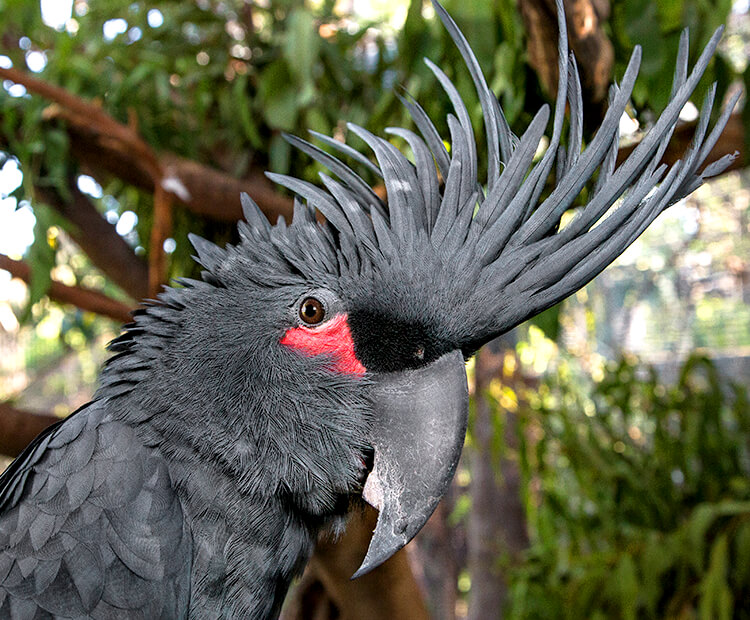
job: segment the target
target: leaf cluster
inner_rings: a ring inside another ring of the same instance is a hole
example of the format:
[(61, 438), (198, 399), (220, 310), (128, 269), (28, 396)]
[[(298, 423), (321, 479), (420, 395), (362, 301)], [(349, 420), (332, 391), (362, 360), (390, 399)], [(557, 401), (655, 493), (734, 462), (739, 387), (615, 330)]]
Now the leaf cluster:
[(511, 617), (560, 618), (745, 618), (750, 605), (750, 403), (745, 387), (725, 385), (710, 359), (694, 356), (685, 363), (675, 386), (664, 386), (653, 369), (643, 367), (628, 358), (608, 365), (602, 379), (591, 386), (564, 365), (531, 395), (523, 412), (521, 460), (527, 491), (526, 503), (532, 534), (532, 548), (514, 576)]
[[(623, 75), (627, 58), (636, 44), (643, 48), (643, 57), (639, 82), (634, 90), (633, 99), (637, 109), (648, 108), (658, 113), (665, 107), (669, 97), (669, 86), (682, 29), (689, 28), (695, 54), (704, 46), (716, 28), (726, 24), (732, 5), (731, 0), (612, 0), (611, 5), (612, 14), (609, 23), (609, 33), (615, 49), (616, 75)], [(712, 67), (704, 77), (695, 92), (693, 102), (698, 105), (712, 82), (716, 81), (718, 92), (723, 93), (734, 78), (735, 71), (723, 54), (717, 54), (712, 61)], [(696, 59), (691, 55), (690, 63)]]

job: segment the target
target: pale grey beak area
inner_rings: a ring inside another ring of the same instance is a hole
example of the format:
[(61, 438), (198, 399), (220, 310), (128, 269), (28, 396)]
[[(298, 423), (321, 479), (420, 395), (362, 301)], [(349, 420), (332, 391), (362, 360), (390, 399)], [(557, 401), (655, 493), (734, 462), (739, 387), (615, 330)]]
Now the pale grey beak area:
[(468, 392), (464, 358), (461, 351), (454, 351), (421, 368), (378, 375), (373, 389), (374, 421), (372, 444), (374, 451), (374, 466), (366, 482), (363, 493), (365, 500), (381, 512), (364, 561), (352, 578), (359, 577), (383, 563), (412, 539), (428, 520), (453, 478), (463, 446), (468, 421)]

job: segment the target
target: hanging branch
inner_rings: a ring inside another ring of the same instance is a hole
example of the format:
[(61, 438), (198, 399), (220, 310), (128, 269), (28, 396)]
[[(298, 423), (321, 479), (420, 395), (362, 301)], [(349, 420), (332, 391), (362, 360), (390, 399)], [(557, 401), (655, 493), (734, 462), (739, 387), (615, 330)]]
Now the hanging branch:
[[(134, 308), (96, 291), (78, 286), (68, 286), (53, 280), (47, 293), (50, 298), (60, 303), (71, 304), (83, 310), (105, 316), (122, 323), (127, 323), (132, 320), (131, 313)], [(7, 256), (0, 254), (0, 269), (10, 272), (13, 277), (17, 277), (29, 284), (31, 278), (31, 269), (25, 262), (12, 259)]]

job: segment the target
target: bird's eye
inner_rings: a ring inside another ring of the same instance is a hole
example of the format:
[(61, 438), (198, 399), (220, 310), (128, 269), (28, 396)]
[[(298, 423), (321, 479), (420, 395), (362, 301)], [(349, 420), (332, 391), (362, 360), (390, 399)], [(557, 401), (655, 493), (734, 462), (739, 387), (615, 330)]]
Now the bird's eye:
[(301, 303), (299, 309), (299, 317), (305, 324), (312, 325), (317, 325), (323, 321), (326, 313), (323, 305), (319, 300), (313, 297), (306, 297)]

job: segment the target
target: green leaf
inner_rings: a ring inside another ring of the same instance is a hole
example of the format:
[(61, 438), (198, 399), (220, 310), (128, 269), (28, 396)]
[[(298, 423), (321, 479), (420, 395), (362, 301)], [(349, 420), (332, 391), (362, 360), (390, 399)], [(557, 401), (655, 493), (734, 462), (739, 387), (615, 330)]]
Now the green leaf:
[(252, 146), (257, 149), (261, 149), (263, 142), (257, 124), (251, 111), (250, 103), (247, 96), (247, 75), (241, 75), (236, 78), (233, 87), (233, 97), (235, 101), (236, 110), (245, 136)]
[(300, 89), (298, 94), (301, 105), (305, 105), (311, 101), (314, 95), (314, 71), (318, 61), (321, 41), (313, 15), (307, 10), (303, 8), (295, 8), (290, 14), (287, 20), (288, 24), (283, 49), (288, 66)]
[(283, 139), (281, 135), (277, 134), (271, 140), (269, 150), (269, 161), (270, 169), (278, 173), (285, 174), (289, 172), (291, 147), (287, 141)]
[(551, 340), (557, 343), (560, 333), (560, 318), (562, 302), (541, 313), (529, 320), (529, 323), (541, 329), (545, 336)]
[(711, 549), (708, 570), (701, 584), (701, 597), (699, 605), (699, 620), (731, 620), (733, 609), (732, 593), (727, 583), (728, 543), (726, 534), (721, 534), (714, 543)]
[(129, 90), (133, 88), (139, 88), (142, 84), (150, 75), (156, 71), (156, 67), (150, 63), (142, 62), (130, 73), (125, 78), (122, 84), (122, 88), (125, 90)]
[(640, 561), (641, 578), (640, 595), (651, 616), (656, 616), (657, 607), (662, 596), (663, 584), (660, 579), (674, 563), (681, 550), (675, 548), (680, 546), (681, 542), (678, 537), (664, 537), (654, 534), (647, 539)]
[(263, 72), (260, 79), (259, 92), (265, 118), (271, 127), (291, 132), (295, 127), (295, 123), (297, 119), (299, 103), (296, 89), (290, 75), (286, 62), (282, 60), (277, 60), (270, 64)]
[(30, 318), (32, 306), (45, 296), (51, 284), (51, 271), (56, 262), (56, 251), (48, 241), (48, 231), (55, 220), (51, 213), (49, 208), (43, 205), (35, 204), (34, 209), (35, 218), (34, 235), (34, 241), (28, 250), (26, 258), (31, 270), (31, 277), (28, 288), (29, 292), (28, 302), (22, 313), (21, 319), (24, 323)]
[(614, 571), (613, 580), (616, 585), (619, 601), (619, 605), (623, 620), (635, 620), (637, 615), (637, 611), (639, 596), (639, 581), (636, 572), (636, 567), (632, 557), (628, 554), (624, 554), (621, 558)]
[(471, 499), (470, 495), (466, 493), (461, 493), (456, 501), (453, 509), (448, 518), (448, 524), (453, 527), (457, 526), (467, 518), (471, 510)]
[(739, 528), (734, 538), (734, 553), (735, 561), (732, 566), (731, 579), (737, 587), (743, 587), (750, 583), (750, 521), (745, 520)]
[(656, 4), (661, 24), (662, 30), (667, 31), (680, 30), (683, 26), (683, 12), (684, 0), (657, 0)]
[(716, 517), (714, 507), (708, 504), (704, 504), (694, 510), (686, 526), (686, 545), (685, 552), (690, 563), (696, 572), (702, 572), (704, 563), (705, 543), (706, 533)]
[(331, 130), (331, 125), (325, 114), (321, 110), (316, 107), (310, 107), (305, 114), (305, 126), (310, 129), (327, 135)]

